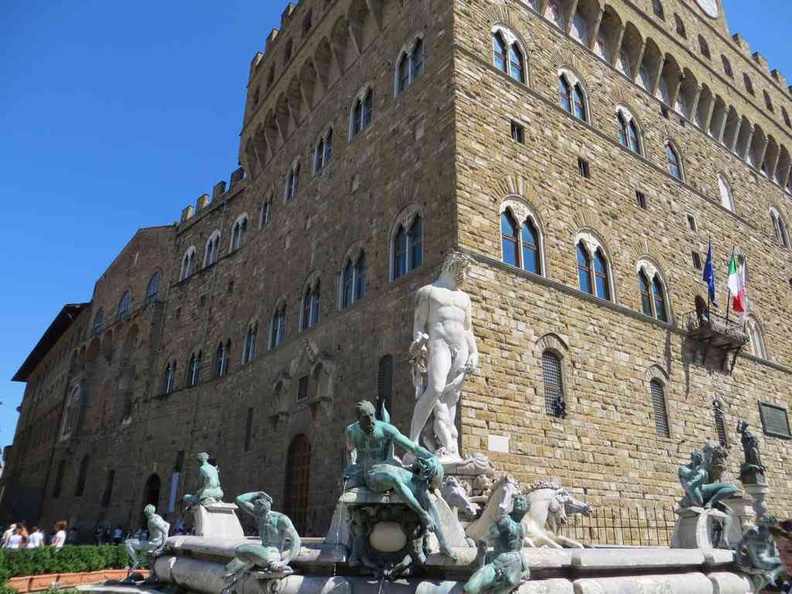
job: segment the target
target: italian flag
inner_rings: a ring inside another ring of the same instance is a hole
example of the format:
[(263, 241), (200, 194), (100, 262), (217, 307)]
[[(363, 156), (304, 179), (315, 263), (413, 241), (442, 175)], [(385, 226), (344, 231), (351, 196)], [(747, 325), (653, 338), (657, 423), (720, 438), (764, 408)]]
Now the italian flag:
[(729, 265), (729, 271), (727, 284), (732, 300), (732, 307), (735, 312), (740, 312), (744, 314), (747, 312), (746, 282), (745, 279), (745, 259), (739, 266), (733, 252), (731, 258)]

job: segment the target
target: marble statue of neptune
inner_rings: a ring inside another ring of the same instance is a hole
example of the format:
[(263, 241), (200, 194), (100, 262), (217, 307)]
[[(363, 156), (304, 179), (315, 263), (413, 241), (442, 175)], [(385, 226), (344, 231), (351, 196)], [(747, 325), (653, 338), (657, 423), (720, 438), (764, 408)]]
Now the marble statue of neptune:
[[(455, 424), (456, 409), (466, 375), (477, 368), (479, 356), (472, 328), (470, 297), (459, 288), (466, 280), (472, 261), (471, 257), (458, 252), (451, 252), (443, 263), (441, 274), (435, 282), (420, 288), (417, 293), (412, 344), (410, 348), (417, 402), (414, 409), (409, 437), (416, 444), (424, 433), (424, 443), (441, 461), (459, 459), (458, 434)], [(427, 429), (427, 424), (433, 416), (433, 423)]]

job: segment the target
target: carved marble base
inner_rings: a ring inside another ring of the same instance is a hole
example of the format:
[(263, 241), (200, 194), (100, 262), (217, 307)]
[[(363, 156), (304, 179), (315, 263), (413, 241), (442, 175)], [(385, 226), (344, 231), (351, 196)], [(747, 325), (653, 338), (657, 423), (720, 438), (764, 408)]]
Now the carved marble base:
[(198, 507), (194, 514), (195, 528), (195, 535), (200, 536), (210, 536), (234, 538), (240, 537), (244, 537), (244, 532), (237, 516), (235, 512), (237, 508), (236, 504), (220, 502)]
[(753, 502), (752, 498), (739, 493), (731, 497), (722, 500), (722, 503), (734, 511), (738, 521), (733, 522), (726, 537), (728, 545), (733, 548), (736, 547), (742, 537), (743, 533), (755, 525), (756, 514), (752, 506)]
[(699, 507), (692, 507), (675, 510), (678, 517), (670, 548), (681, 549), (692, 549), (711, 550), (719, 547), (724, 540), (723, 533), (728, 515), (724, 512), (714, 509), (707, 509)]

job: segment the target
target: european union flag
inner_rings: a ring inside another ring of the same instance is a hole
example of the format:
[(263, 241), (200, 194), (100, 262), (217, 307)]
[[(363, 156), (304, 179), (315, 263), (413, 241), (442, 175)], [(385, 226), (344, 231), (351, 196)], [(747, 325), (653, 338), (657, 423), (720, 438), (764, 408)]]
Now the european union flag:
[(709, 299), (714, 306), (718, 307), (716, 299), (715, 282), (715, 270), (713, 262), (711, 240), (709, 243), (708, 252), (704, 268), (703, 269), (703, 280), (708, 284)]

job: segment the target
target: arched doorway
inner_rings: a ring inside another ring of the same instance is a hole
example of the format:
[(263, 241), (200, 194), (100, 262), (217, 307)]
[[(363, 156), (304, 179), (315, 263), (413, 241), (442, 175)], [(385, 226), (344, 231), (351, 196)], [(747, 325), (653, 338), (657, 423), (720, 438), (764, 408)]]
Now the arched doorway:
[(143, 500), (141, 508), (141, 525), (146, 525), (146, 521), (143, 515), (143, 510), (147, 504), (151, 504), (157, 507), (159, 502), (161, 483), (159, 476), (156, 474), (151, 474), (148, 478), (145, 484), (143, 495)]
[(302, 433), (293, 438), (288, 449), (284, 490), (285, 513), (292, 521), (299, 534), (305, 535), (307, 531), (310, 470), (310, 461), (311, 447), (308, 438)]

